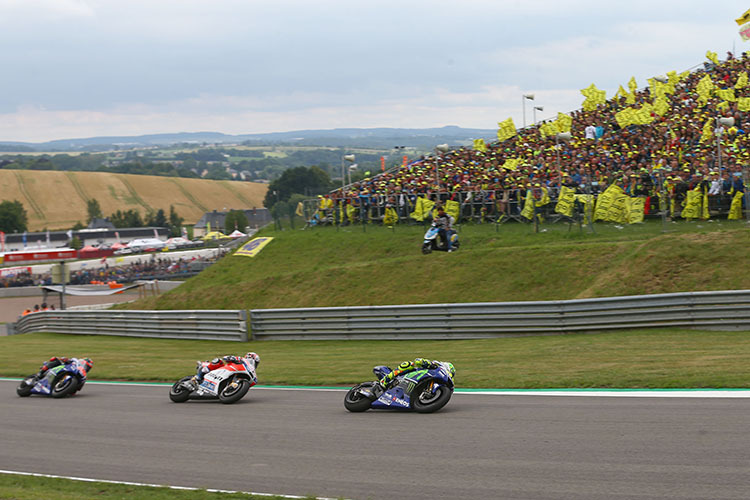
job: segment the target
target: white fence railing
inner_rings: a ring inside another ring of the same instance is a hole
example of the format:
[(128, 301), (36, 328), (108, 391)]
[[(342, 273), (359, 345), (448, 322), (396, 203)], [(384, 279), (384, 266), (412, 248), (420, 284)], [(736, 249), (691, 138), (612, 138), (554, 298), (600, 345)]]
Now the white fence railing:
[(28, 314), (13, 325), (9, 334), (15, 334), (35, 332), (50, 332), (70, 334), (107, 335), (179, 339), (248, 341), (246, 310), (192, 310), (174, 311), (112, 310), (100, 311), (89, 310), (83, 311), (67, 310), (65, 311), (50, 311)]
[(717, 291), (538, 302), (481, 303), (290, 309), (251, 310), (251, 327), (253, 338), (259, 340), (280, 339), (473, 339), (494, 337), (592, 332), (619, 329), (667, 327), (683, 327), (716, 330), (750, 330), (750, 291)]
[[(510, 336), (544, 335), (583, 332), (597, 332), (619, 329), (676, 327), (712, 330), (750, 330), (750, 290), (679, 293), (555, 301), (340, 307), (281, 309), (259, 309), (250, 311), (252, 337), (256, 340), (386, 339), (473, 339)], [(248, 341), (247, 312), (242, 310), (141, 311), (135, 310), (97, 311), (68, 311), (33, 313), (8, 326), (11, 334), (45, 331), (58, 333), (187, 339)]]

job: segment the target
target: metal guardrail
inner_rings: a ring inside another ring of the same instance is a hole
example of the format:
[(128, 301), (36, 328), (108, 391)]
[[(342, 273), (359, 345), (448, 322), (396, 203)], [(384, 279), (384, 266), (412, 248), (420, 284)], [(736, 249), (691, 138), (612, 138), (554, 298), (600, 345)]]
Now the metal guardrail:
[(69, 334), (106, 335), (159, 338), (203, 340), (248, 341), (246, 316), (246, 310), (198, 310), (164, 311), (125, 310), (121, 311), (75, 311), (67, 310), (33, 313), (23, 317), (13, 325), (11, 334), (18, 334), (42, 331)]
[(382, 306), (251, 310), (251, 328), (254, 339), (262, 340), (383, 339), (475, 339), (497, 337), (593, 332), (620, 329), (670, 327), (683, 327), (713, 330), (750, 330), (750, 290), (736, 291), (697, 292), (540, 302), (518, 302)]

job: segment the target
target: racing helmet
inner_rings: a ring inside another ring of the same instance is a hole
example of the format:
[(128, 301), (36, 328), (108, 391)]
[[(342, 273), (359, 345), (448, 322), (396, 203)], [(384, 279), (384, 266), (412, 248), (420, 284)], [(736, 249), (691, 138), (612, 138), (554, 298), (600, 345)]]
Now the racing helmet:
[(450, 374), (451, 378), (454, 378), (455, 374), (455, 368), (453, 364), (449, 362), (443, 362), (442, 365), (447, 368)]
[(82, 364), (84, 368), (87, 373), (90, 372), (93, 367), (93, 361), (89, 358), (85, 358), (82, 360)]
[(247, 359), (251, 359), (254, 361), (254, 365), (257, 367), (260, 363), (261, 360), (259, 355), (257, 353), (253, 352), (249, 352), (245, 354), (245, 358)]

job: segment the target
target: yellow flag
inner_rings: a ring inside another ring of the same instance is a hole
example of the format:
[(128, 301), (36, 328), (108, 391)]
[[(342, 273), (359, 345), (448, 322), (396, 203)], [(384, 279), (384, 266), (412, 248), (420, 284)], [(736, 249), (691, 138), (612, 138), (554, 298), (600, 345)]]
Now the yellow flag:
[(484, 140), (484, 139), (479, 138), (481, 139), (475, 139), (473, 142), (474, 149), (478, 151), (484, 152), (488, 149)]
[(416, 220), (421, 222), (427, 217), (434, 206), (434, 202), (421, 197), (417, 198), (414, 211), (410, 215), (410, 217)]
[(628, 86), (632, 94), (633, 93), (634, 94), (636, 92), (637, 88), (637, 83), (634, 76), (632, 76), (628, 83)]
[(636, 123), (635, 112), (634, 108), (626, 107), (620, 111), (615, 114), (615, 118), (621, 128), (624, 128), (632, 124)]
[(645, 198), (641, 197), (637, 197), (635, 198), (627, 198), (627, 204), (628, 224), (640, 223), (644, 221)]
[(736, 89), (741, 89), (747, 87), (748, 83), (748, 76), (747, 72), (741, 72), (734, 87)]
[(727, 89), (716, 89), (716, 96), (726, 101), (733, 102), (737, 101), (732, 87)]
[(710, 60), (713, 63), (718, 66), (720, 64), (718, 59), (717, 52), (707, 51), (706, 54), (706, 58)]
[(573, 121), (572, 117), (563, 113), (558, 112), (558, 116), (556, 121), (558, 132), (570, 132), (572, 127), (572, 121)]
[(501, 142), (512, 137), (516, 135), (516, 128), (511, 117), (506, 120), (497, 124), (499, 128), (497, 133), (498, 139)]
[(452, 200), (447, 200), (445, 203), (445, 212), (456, 220), (458, 220), (460, 211), (460, 206), (459, 202)]
[(738, 110), (741, 111), (745, 112), (750, 111), (750, 98), (748, 97), (740, 97), (737, 102), (738, 102)]
[(663, 117), (669, 110), (670, 106), (666, 98), (662, 96), (656, 99), (653, 104), (653, 108), (654, 112)]
[(622, 85), (620, 85), (618, 90), (615, 95), (615, 97), (618, 97), (627, 98), (628, 94), (627, 90), (626, 92)]
[(750, 9), (749, 9), (738, 18), (735, 20), (738, 25), (741, 26), (746, 23), (750, 22)]
[(239, 256), (244, 256), (253, 257), (257, 255), (274, 237), (259, 237), (253, 239), (245, 244), (233, 254)]
[(565, 186), (562, 186), (560, 192), (558, 202), (555, 207), (554, 211), (561, 214), (569, 217), (573, 217), (573, 213), (575, 198), (575, 190)]
[(701, 213), (701, 201), (702, 197), (700, 192), (695, 190), (691, 190), (687, 192), (687, 195), (684, 208), (683, 208), (681, 216), (686, 219), (696, 219), (700, 217)]
[(585, 111), (592, 111), (596, 109), (597, 105), (606, 102), (606, 91), (597, 89), (593, 82), (589, 87), (580, 90), (581, 94), (585, 96), (586, 98), (583, 103), (582, 106)]
[(710, 118), (705, 122), (699, 142), (702, 143), (711, 141), (713, 137), (712, 121)]
[(526, 196), (523, 210), (520, 215), (529, 220), (533, 220), (534, 216), (534, 201), (532, 191), (533, 190), (529, 189)]
[(558, 126), (556, 122), (546, 122), (540, 126), (539, 130), (542, 137), (555, 136), (559, 131)]
[(501, 165), (501, 168), (505, 168), (504, 169), (513, 171), (517, 170), (518, 166), (521, 162), (523, 160), (516, 158), (518, 159), (509, 159), (505, 161), (503, 165)]
[(730, 220), (738, 220), (742, 218), (742, 202), (743, 192), (738, 192), (734, 194), (730, 207), (729, 213), (727, 218)]
[(383, 217), (383, 224), (386, 226), (392, 226), (398, 223), (398, 216), (396, 210), (392, 207), (388, 207), (385, 209), (385, 213)]

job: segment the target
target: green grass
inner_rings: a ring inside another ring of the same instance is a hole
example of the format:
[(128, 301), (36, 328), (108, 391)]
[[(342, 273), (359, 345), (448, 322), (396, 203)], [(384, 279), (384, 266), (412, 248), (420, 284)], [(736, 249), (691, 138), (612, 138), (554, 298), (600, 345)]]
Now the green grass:
[(247, 343), (36, 334), (0, 337), (0, 373), (4, 376), (24, 376), (36, 371), (43, 360), (53, 355), (90, 356), (95, 362), (92, 379), (172, 381), (193, 372), (195, 360), (231, 353), (242, 354), (248, 350), (255, 350), (263, 358), (258, 371), (260, 384), (346, 386), (373, 378), (371, 367), (380, 364), (395, 364), (403, 360), (421, 356), (454, 362), (457, 370), (457, 387), (469, 388), (750, 388), (750, 332), (717, 332), (662, 329), (627, 331), (611, 333), (476, 340), (437, 341), (259, 341)]
[(219, 500), (231, 499), (254, 500), (280, 500), (284, 497), (250, 495), (239, 493), (226, 493), (208, 492), (204, 490), (178, 490), (161, 487), (156, 487), (125, 485), (102, 482), (85, 482), (56, 478), (34, 477), (5, 474), (0, 474), (0, 499), (27, 500), (35, 500), (51, 498), (58, 500), (86, 500), (91, 499), (102, 500), (130, 498), (147, 498), (151, 500)]
[(425, 256), (420, 253), (423, 226), (398, 226), (392, 229), (379, 226), (336, 228), (326, 227), (313, 230), (263, 230), (262, 235), (276, 238), (255, 258), (232, 256), (224, 259), (177, 289), (161, 296), (125, 306), (132, 309), (222, 309), (467, 302), (551, 300), (703, 290), (750, 289), (750, 267), (737, 265), (744, 260), (750, 237), (745, 222), (669, 223), (664, 234), (661, 222), (621, 227), (609, 224), (597, 224), (593, 233), (563, 224), (546, 224), (544, 232), (534, 233), (532, 225), (511, 223), (500, 226), (467, 224), (460, 227), (461, 251), (450, 254), (440, 252)]

